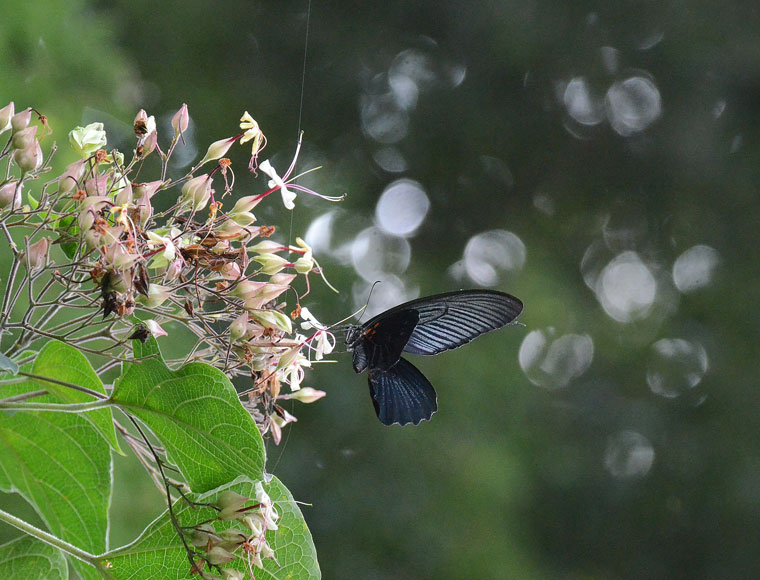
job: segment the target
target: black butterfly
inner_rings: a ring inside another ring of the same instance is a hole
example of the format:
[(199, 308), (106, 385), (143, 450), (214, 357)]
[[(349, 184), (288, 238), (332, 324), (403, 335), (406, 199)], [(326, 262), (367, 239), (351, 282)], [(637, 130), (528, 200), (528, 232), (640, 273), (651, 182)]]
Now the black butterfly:
[(505, 293), (487, 290), (462, 290), (418, 299), (400, 305), (381, 313), (362, 325), (348, 325), (346, 337), (347, 350), (353, 351), (353, 366), (356, 373), (369, 369), (369, 387), (374, 407), (380, 421), (386, 425), (416, 423), (429, 419), (437, 410), (437, 398), (435, 390), (423, 374), (410, 363), (401, 357), (402, 352), (424, 355), (433, 355), (462, 346), (483, 334), (512, 323), (522, 311), (523, 305), (520, 299)]

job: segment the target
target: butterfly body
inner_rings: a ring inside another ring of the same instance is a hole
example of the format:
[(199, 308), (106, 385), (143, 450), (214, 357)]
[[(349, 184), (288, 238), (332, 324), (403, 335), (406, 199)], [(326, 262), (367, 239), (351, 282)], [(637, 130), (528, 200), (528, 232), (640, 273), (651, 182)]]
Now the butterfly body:
[(346, 332), (346, 349), (353, 352), (353, 367), (357, 374), (369, 369), (369, 382), (370, 392), (378, 418), (385, 424), (417, 424), (422, 420), (429, 420), (437, 408), (437, 398), (434, 388), (418, 369), (401, 357), (402, 352), (430, 356), (462, 346), (483, 334), (514, 322), (522, 310), (522, 302), (510, 294), (487, 290), (466, 290), (425, 297), (399, 305), (378, 315), (361, 325), (350, 325)]

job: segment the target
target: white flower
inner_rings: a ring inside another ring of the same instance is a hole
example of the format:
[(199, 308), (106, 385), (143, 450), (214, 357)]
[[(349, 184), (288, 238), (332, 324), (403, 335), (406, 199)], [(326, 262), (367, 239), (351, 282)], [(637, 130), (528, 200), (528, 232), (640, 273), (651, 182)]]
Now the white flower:
[(96, 151), (106, 146), (107, 141), (106, 134), (103, 123), (92, 123), (84, 127), (77, 127), (69, 133), (69, 142), (78, 154), (83, 158), (87, 158)]
[(240, 128), (245, 131), (244, 135), (240, 138), (240, 145), (252, 140), (252, 156), (255, 156), (262, 150), (266, 143), (266, 139), (263, 134), (258, 124), (246, 110), (240, 121)]
[(335, 338), (333, 334), (325, 331), (318, 331), (315, 337), (316, 345), (312, 345), (315, 351), (315, 360), (322, 360), (325, 354), (330, 354), (333, 350), (335, 346)]
[(273, 502), (265, 491), (261, 482), (257, 482), (255, 490), (257, 503), (262, 504), (261, 513), (263, 517), (263, 526), (264, 530), (277, 530), (278, 528), (276, 521), (279, 517), (279, 516), (274, 508)]
[(320, 323), (309, 310), (307, 307), (302, 307), (300, 312), (300, 316), (303, 321), (300, 325), (302, 329), (307, 330), (314, 328), (317, 329), (323, 329), (326, 327)]
[(147, 236), (149, 240), (147, 245), (151, 248), (155, 248), (163, 246), (163, 250), (156, 254), (151, 262), (151, 268), (159, 268), (167, 266), (176, 258), (176, 247), (172, 238), (179, 236), (179, 231), (173, 227), (168, 235), (162, 236), (155, 231), (148, 231)]
[(271, 164), (268, 159), (262, 162), (259, 167), (262, 171), (270, 177), (268, 185), (269, 188), (279, 187), (282, 197), (284, 205), (288, 210), (292, 210), (295, 206), (294, 201), (296, 197), (295, 193), (288, 189), (283, 180), (277, 173)]
[(311, 367), (311, 362), (300, 352), (301, 344), (287, 351), (279, 359), (277, 368), (280, 381), (289, 384), (291, 391), (298, 391), (305, 375), (304, 367)]

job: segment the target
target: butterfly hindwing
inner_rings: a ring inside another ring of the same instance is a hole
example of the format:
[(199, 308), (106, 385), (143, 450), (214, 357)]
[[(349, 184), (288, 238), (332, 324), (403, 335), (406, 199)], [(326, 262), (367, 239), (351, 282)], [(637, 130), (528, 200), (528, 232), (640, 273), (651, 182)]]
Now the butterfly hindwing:
[(405, 425), (411, 423), (416, 425), (423, 420), (429, 420), (437, 410), (437, 396), (435, 390), (425, 376), (410, 363), (400, 357), (396, 364), (387, 370), (371, 369), (369, 375), (369, 388), (375, 410), (378, 417), (383, 424), (388, 425), (396, 424)]
[(361, 327), (360, 332), (353, 345), (353, 363), (354, 369), (358, 374), (368, 368), (373, 369), (388, 370), (397, 362), (419, 319), (419, 313), (415, 310), (399, 310), (390, 313), (386, 316), (376, 317)]

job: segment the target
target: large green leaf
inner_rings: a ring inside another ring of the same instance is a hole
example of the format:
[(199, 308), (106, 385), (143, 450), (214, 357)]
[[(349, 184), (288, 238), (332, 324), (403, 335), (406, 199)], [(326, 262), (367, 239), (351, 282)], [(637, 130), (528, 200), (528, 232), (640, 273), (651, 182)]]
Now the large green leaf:
[[(108, 569), (113, 578), (119, 580), (174, 580), (199, 578), (190, 574), (191, 567), (185, 550), (169, 518), (168, 511), (152, 522), (135, 542), (101, 557), (101, 561)], [(267, 539), (275, 554), (278, 564), (272, 560), (264, 560), (264, 569), (254, 568), (257, 580), (318, 580), (321, 576), (312, 539), (302, 515), (291, 494), (276, 477), (264, 484), (264, 488), (273, 501), (280, 516), (277, 530), (267, 532)], [(216, 512), (210, 508), (192, 509), (183, 499), (174, 504), (175, 513), (181, 526), (192, 526), (214, 517)], [(213, 503), (222, 492), (229, 489), (250, 497), (255, 495), (255, 482), (242, 476), (234, 482), (194, 498), (198, 503)], [(226, 566), (246, 570), (247, 561), (238, 560)], [(233, 525), (233, 523), (218, 523), (216, 527), (218, 531)]]
[(224, 373), (205, 363), (190, 363), (175, 371), (168, 368), (161, 357), (155, 339), (151, 338), (144, 345), (135, 340), (134, 355), (139, 361), (132, 364), (117, 384), (111, 398), (112, 402), (141, 419), (165, 445), (171, 459), (181, 471), (192, 491), (201, 493), (230, 482), (241, 474), (255, 479), (262, 477), (265, 460), (264, 444), (255, 423), (249, 414), (241, 405), (234, 388)]
[[(34, 363), (33, 370), (34, 374), (85, 387), (105, 395), (105, 389), (100, 379), (85, 356), (75, 348), (62, 342), (53, 340), (47, 343), (40, 352)], [(91, 423), (96, 430), (100, 432), (113, 449), (123, 455), (116, 437), (111, 409), (104, 408), (85, 413), (82, 416)], [(38, 384), (50, 393), (55, 395), (58, 401), (64, 403), (76, 403), (92, 401), (93, 397), (87, 394), (56, 383), (41, 380), (37, 379)]]
[(66, 580), (68, 576), (68, 569), (65, 557), (58, 549), (28, 536), (23, 536), (0, 546), (0, 577), (4, 580)]
[[(100, 554), (107, 548), (107, 516), (111, 493), (111, 459), (109, 446), (105, 439), (82, 414), (57, 412), (30, 412), (18, 411), (14, 413), (0, 412), (0, 489), (7, 492), (17, 492), (33, 505), (51, 532), (57, 536), (91, 553)], [(32, 381), (2, 386), (3, 396), (11, 396), (39, 390), (39, 385)], [(99, 577), (95, 570), (79, 561), (72, 561), (80, 574), (87, 579)], [(35, 402), (62, 403), (53, 392), (30, 400)], [(23, 372), (32, 372), (32, 362), (23, 367)]]

